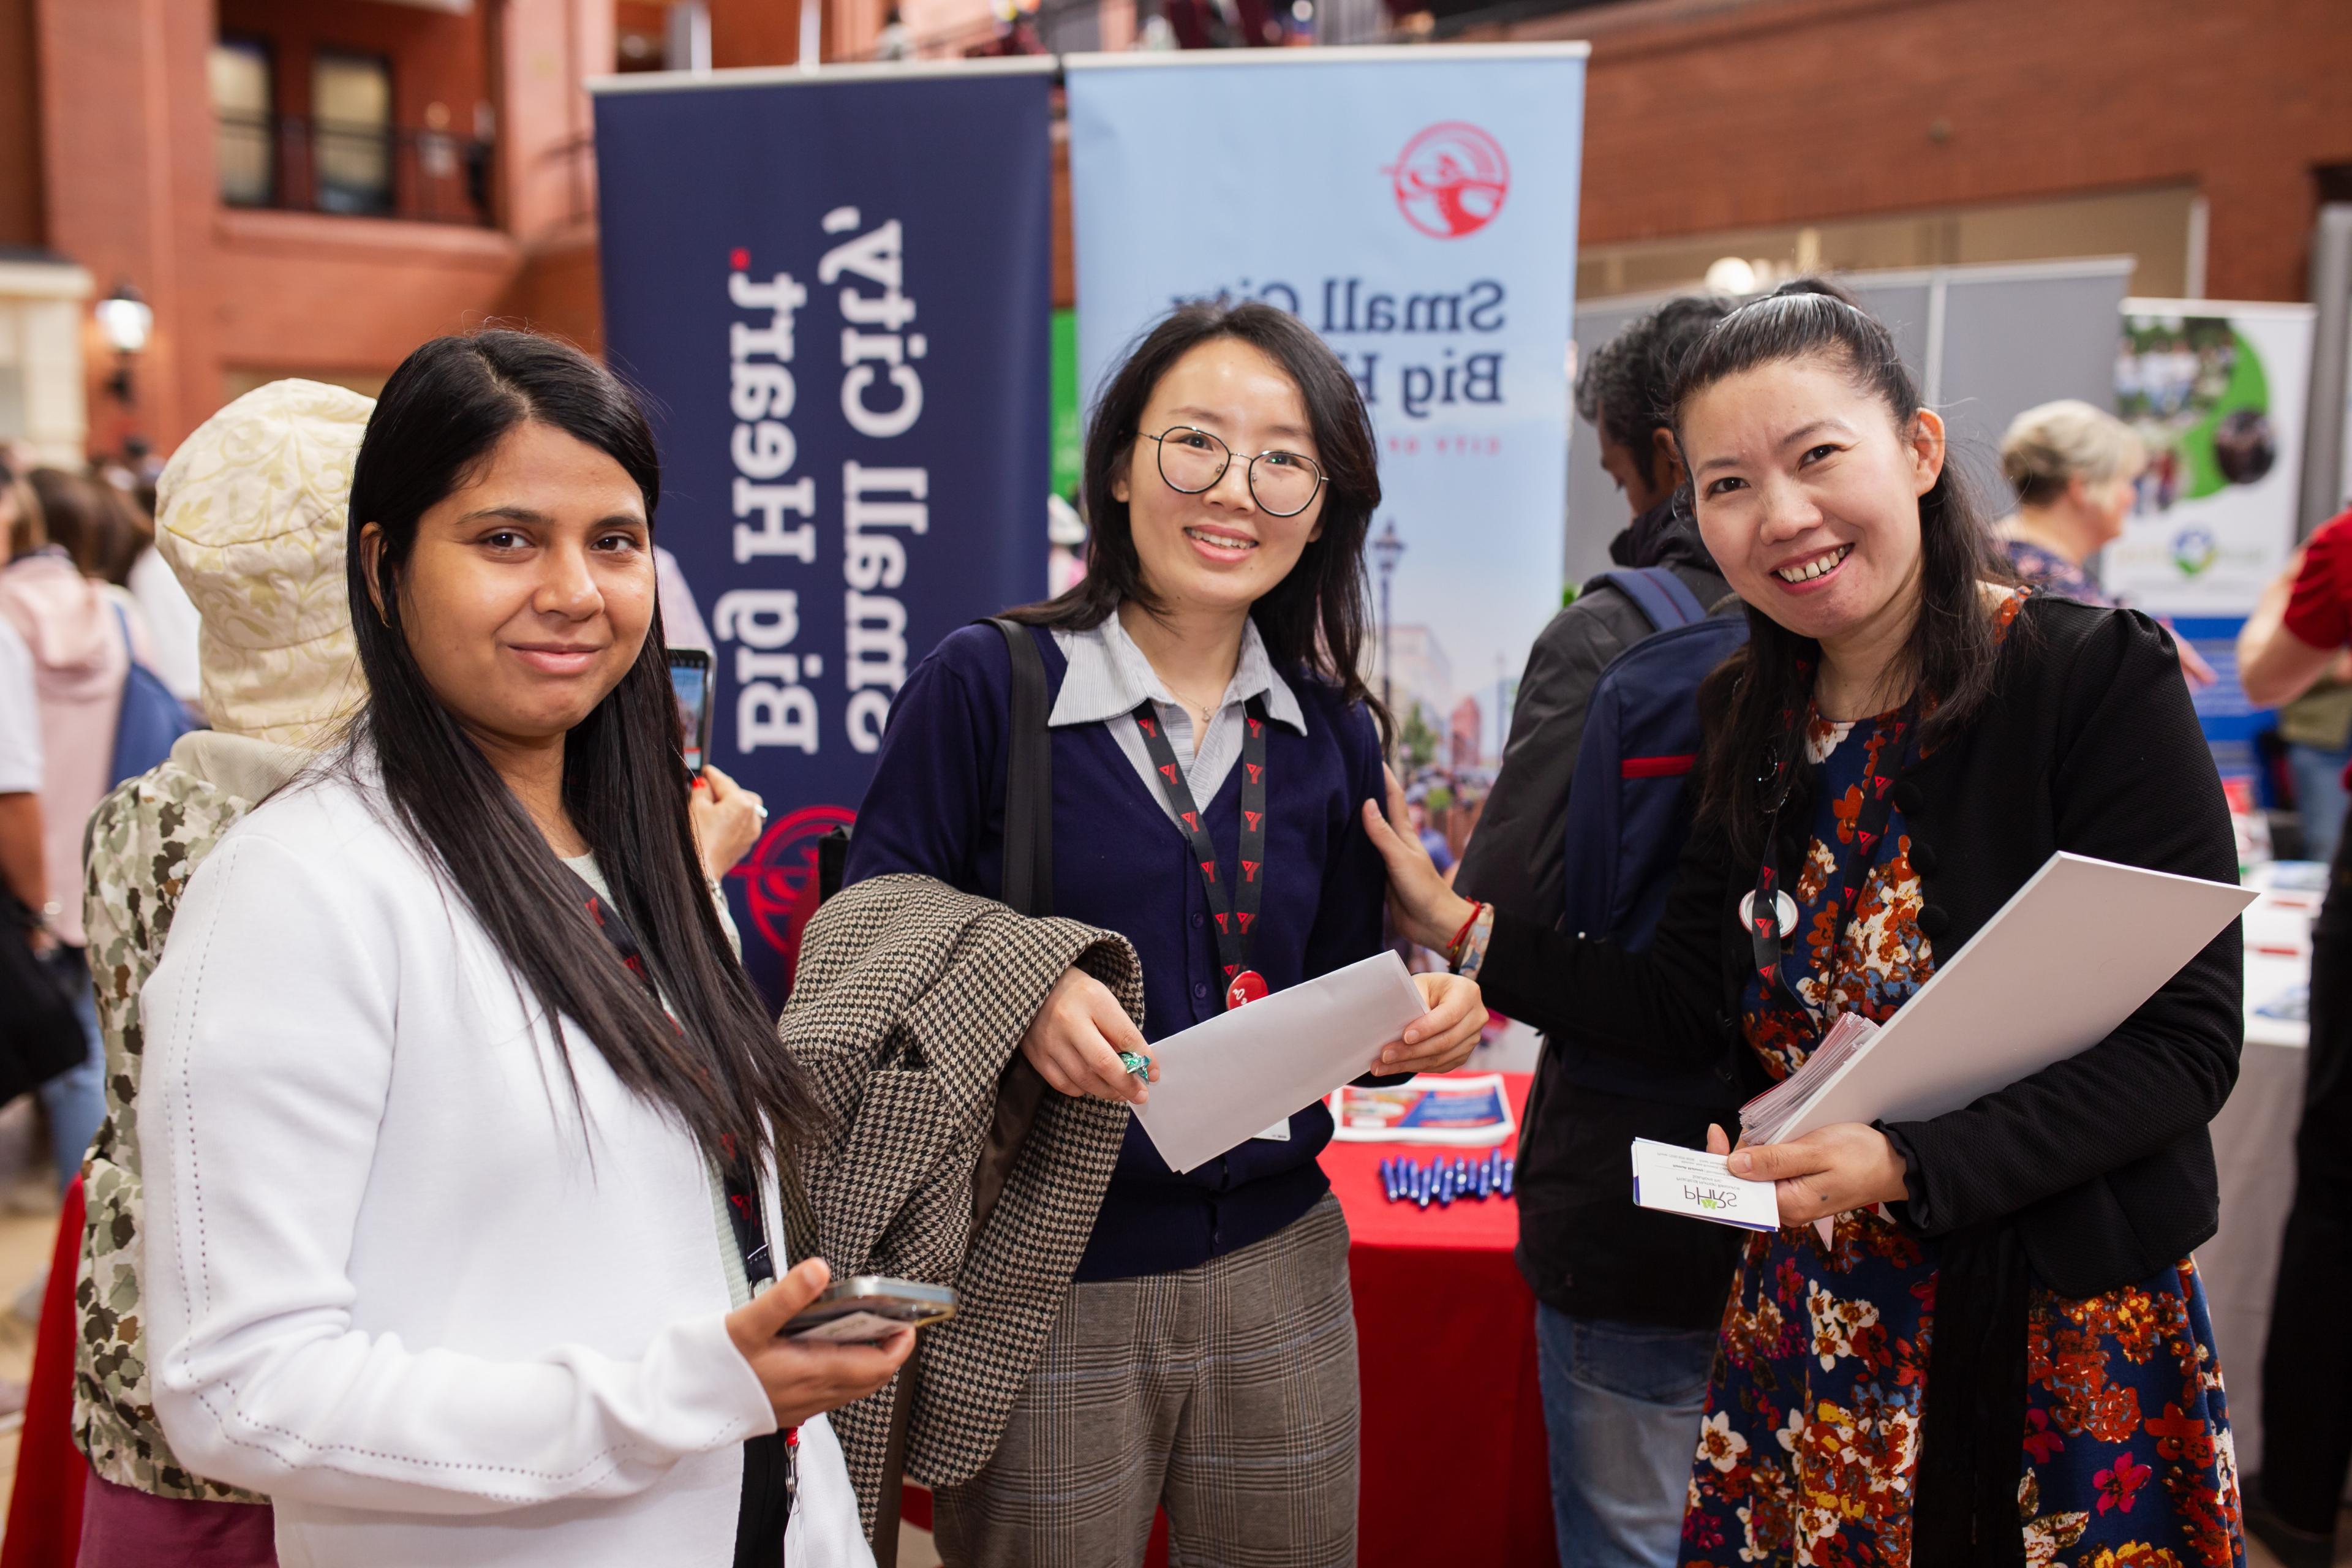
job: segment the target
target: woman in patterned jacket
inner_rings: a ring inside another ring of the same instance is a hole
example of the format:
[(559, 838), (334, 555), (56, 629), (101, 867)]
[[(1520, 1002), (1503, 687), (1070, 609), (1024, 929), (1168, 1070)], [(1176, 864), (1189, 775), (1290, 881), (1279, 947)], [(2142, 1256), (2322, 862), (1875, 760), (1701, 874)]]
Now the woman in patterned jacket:
[[(2009, 581), (1885, 328), (1830, 286), (1804, 281), (1743, 307), (1713, 329), (1678, 375), (1674, 422), (1707, 546), (1749, 608), (1750, 641), (1704, 688), (1697, 819), (1652, 949), (1636, 954), (1505, 917), (1477, 920), (1468, 966), (1501, 1010), (1585, 1047), (1700, 1067), (1750, 1054), (1776, 1079), (1801, 1066), (1841, 1013), (1890, 1019), (2056, 850), (2228, 881), (2235, 862), (2221, 791), (2166, 633), (2138, 614), (2028, 595)], [(2229, 1568), (2243, 1560), (2234, 1462), (2204, 1294), (2189, 1251), (2214, 1232), (2219, 1200), (2207, 1125), (2234, 1082), (2240, 1035), (2240, 941), (2234, 923), (2101, 1043), (1948, 1115), (1911, 1122), (1837, 1125), (1731, 1157), (1736, 1174), (1777, 1181), (1781, 1229), (1750, 1239), (1727, 1305), (1684, 1522), (1685, 1564), (2081, 1564), (2084, 1568)], [(1374, 822), (1404, 929), (1424, 942), (1471, 917), (1407, 837)]]
[(313, 760), (362, 690), (343, 594), (343, 533), (351, 470), (373, 401), (344, 388), (289, 379), (255, 390), (221, 410), (183, 443), (160, 481), (157, 549), (190, 590), (209, 631), (202, 679), (209, 728), (183, 738), (167, 763), (121, 785), (93, 813), (87, 841), (85, 918), (106, 1055), (106, 1114), (84, 1168), (87, 1210), (79, 1280), (72, 1436), (89, 1462), (79, 1563), (88, 1568), (172, 1562), (186, 1568), (263, 1568), (277, 1562), (267, 1500), (191, 1472), (173, 1452), (153, 1417), (139, 1268), (143, 1206), (137, 1142), (137, 1099), (145, 1055), (138, 994), (164, 947), (182, 889), (225, 831)]

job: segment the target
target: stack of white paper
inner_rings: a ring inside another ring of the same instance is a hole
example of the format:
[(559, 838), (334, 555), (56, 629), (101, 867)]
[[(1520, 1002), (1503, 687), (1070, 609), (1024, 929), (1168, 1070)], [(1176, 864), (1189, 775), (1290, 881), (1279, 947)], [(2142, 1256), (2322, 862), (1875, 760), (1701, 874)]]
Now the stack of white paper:
[(1859, 1014), (1843, 1014), (1800, 1068), (1785, 1079), (1742, 1107), (1740, 1114), (1741, 1128), (1747, 1142), (1757, 1144), (1779, 1142), (1781, 1129), (1802, 1110), (1812, 1095), (1822, 1088), (1854, 1053), (1864, 1048), (1878, 1033), (1878, 1026)]

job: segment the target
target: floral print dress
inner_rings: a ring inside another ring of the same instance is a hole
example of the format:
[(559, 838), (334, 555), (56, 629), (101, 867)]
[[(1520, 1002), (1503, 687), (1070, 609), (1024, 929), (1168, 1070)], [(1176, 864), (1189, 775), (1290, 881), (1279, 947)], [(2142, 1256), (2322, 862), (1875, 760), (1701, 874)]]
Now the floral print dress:
[[(1685, 1513), (1681, 1561), (1689, 1568), (1752, 1564), (1903, 1565), (1910, 1561), (1912, 1485), (1918, 1453), (1937, 1276), (1937, 1247), (1878, 1211), (1841, 1215), (1826, 1245), (1811, 1224), (1750, 1238), (1727, 1310)], [(2244, 1563), (2233, 1453), (2204, 1294), (2192, 1261), (2185, 1260), (2148, 1279), (2093, 1300), (2065, 1300), (2035, 1284), (2029, 1298), (2027, 1427), (2020, 1435), (2019, 1502), (2029, 1568), (2233, 1568)], [(1807, 741), (1822, 782), (1813, 837), (1791, 893), (1801, 913), (1774, 987), (1751, 979), (1743, 1007), (1743, 1035), (1776, 1080), (1799, 1067), (1838, 1014), (1853, 1010), (1884, 1023), (1928, 980), (1935, 955), (1917, 921), (1923, 897), (1902, 815), (1892, 816), (1857, 895), (1859, 921), (1838, 910), (1843, 858), (1855, 852), (1855, 816), (1889, 717), (1845, 726), (1812, 721)]]

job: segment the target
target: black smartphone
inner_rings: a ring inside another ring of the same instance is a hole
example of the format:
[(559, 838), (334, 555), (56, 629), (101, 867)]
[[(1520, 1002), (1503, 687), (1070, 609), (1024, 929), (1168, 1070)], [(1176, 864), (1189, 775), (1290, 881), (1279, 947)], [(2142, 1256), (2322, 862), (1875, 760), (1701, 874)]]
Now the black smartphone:
[(668, 668), (678, 713), (678, 745), (688, 771), (699, 774), (707, 760), (711, 721), (711, 654), (702, 649), (667, 649)]

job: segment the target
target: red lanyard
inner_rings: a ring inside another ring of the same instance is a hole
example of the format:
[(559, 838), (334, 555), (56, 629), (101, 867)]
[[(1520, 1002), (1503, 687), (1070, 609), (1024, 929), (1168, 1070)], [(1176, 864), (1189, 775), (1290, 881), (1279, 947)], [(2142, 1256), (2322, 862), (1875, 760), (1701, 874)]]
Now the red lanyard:
[(1171, 808), (1190, 841), (1216, 925), (1228, 1009), (1264, 997), (1269, 990), (1264, 977), (1246, 963), (1261, 903), (1265, 851), (1266, 785), (1266, 717), (1262, 699), (1254, 697), (1246, 703), (1241, 766), (1244, 769), (1240, 805), (1242, 824), (1237, 866), (1240, 882), (1233, 899), (1219, 878), (1216, 852), (1181, 768), (1149, 700), (1139, 705), (1133, 715)]

